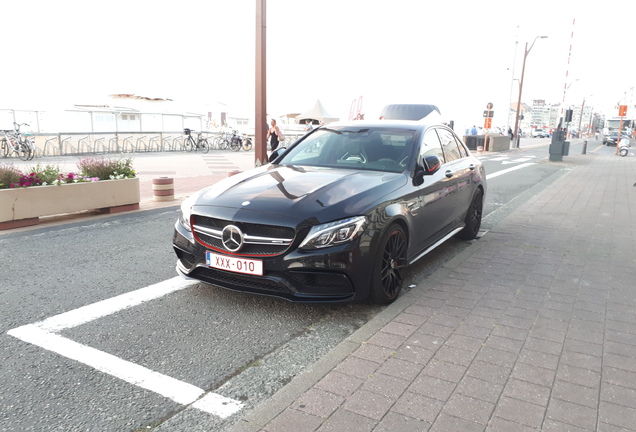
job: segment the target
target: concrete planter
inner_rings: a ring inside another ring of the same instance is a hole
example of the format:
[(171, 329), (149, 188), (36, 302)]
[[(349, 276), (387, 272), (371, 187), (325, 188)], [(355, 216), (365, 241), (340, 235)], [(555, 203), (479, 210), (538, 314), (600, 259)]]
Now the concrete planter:
[(131, 210), (139, 208), (140, 197), (139, 178), (111, 180), (45, 186), (40, 186), (0, 190), (0, 229), (7, 229), (37, 224), (40, 216), (50, 216), (88, 210), (98, 210), (111, 213)]

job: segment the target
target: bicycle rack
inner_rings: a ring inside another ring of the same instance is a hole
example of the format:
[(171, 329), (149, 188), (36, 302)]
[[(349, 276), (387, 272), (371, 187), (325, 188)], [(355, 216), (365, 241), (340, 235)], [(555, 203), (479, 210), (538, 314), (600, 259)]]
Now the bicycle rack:
[[(64, 138), (60, 143), (61, 154), (64, 155), (72, 154), (73, 153), (75, 148), (72, 144), (71, 140), (71, 136)], [(67, 147), (70, 147), (71, 152), (67, 151)]]
[(124, 148), (120, 145), (119, 140), (119, 136), (116, 134), (115, 136), (109, 139), (108, 150), (110, 152), (124, 153)]
[[(86, 136), (79, 139), (77, 144), (78, 148), (78, 153), (83, 154), (84, 154), (88, 153), (92, 151), (90, 143), (89, 136)], [(86, 147), (86, 151), (82, 151), (84, 146)]]
[(157, 136), (154, 136), (149, 139), (148, 150), (151, 151), (153, 150), (153, 147), (155, 147), (157, 151), (161, 151), (161, 140), (159, 135), (155, 135)]
[(130, 151), (133, 152), (135, 151), (134, 146), (132, 142), (132, 136), (128, 136), (123, 139), (123, 150), (122, 150), (125, 154), (128, 150), (128, 147), (130, 147)]
[(102, 148), (102, 153), (106, 153), (107, 151), (105, 147), (104, 146), (105, 137), (98, 137), (94, 142), (94, 151), (96, 154), (99, 150), (99, 146), (103, 147)]
[[(55, 136), (46, 140), (44, 146), (43, 150), (43, 154), (44, 156), (55, 155), (57, 151), (58, 156), (62, 154), (61, 147), (61, 146), (58, 142), (57, 146), (53, 146), (53, 141), (60, 141), (59, 140), (59, 136)], [(51, 147), (52, 147), (54, 151), (50, 154), (48, 152), (49, 143), (51, 143)]]
[(178, 151), (183, 151), (184, 149), (184, 142), (182, 137), (179, 136), (174, 138), (173, 145), (174, 149)]
[(138, 138), (137, 139), (135, 145), (135, 152), (139, 150), (140, 145), (142, 145), (144, 147), (144, 151), (148, 152), (148, 147), (145, 141), (146, 136), (145, 135)]
[(162, 138), (161, 147), (161, 151), (166, 151), (164, 150), (173, 151), (174, 149), (174, 140), (172, 137), (168, 135), (169, 136), (165, 136)]

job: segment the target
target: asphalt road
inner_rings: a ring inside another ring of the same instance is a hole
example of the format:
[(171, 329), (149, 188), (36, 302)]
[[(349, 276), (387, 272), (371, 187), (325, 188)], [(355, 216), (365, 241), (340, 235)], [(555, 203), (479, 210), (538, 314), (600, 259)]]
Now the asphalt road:
[[(0, 233), (0, 297), (0, 432), (9, 431), (189, 431), (220, 431), (241, 417), (241, 413), (263, 401), (373, 317), (382, 309), (371, 305), (300, 305), (278, 300), (235, 293), (200, 284), (185, 285), (174, 273), (175, 259), (170, 242), (177, 207), (161, 209), (17, 232)], [(482, 156), (489, 176), (483, 228), (490, 231), (520, 204), (569, 170), (568, 164), (547, 162), (547, 145), (517, 152)], [(422, 280), (471, 243), (451, 240), (408, 269), (407, 284)], [(223, 398), (226, 407), (237, 407), (232, 416), (201, 405), (198, 391)], [(129, 293), (146, 293), (141, 289), (156, 284), (170, 288), (166, 294), (134, 303), (125, 296)], [(120, 302), (106, 313), (101, 305), (114, 299)], [(166, 397), (171, 388), (184, 388), (179, 397)], [(26, 342), (15, 335), (28, 335), (41, 344)], [(77, 315), (62, 315), (55, 325), (50, 318), (75, 310)], [(98, 312), (78, 308), (96, 304)], [(580, 146), (572, 145), (570, 152), (581, 151)], [(147, 383), (139, 377), (148, 375)], [(613, 151), (599, 147), (596, 151)]]

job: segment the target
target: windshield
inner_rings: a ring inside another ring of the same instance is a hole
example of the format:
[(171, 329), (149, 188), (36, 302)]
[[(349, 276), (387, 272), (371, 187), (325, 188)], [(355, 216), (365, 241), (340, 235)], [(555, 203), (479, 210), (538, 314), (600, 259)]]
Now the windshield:
[(409, 130), (382, 128), (365, 128), (355, 129), (343, 127), (337, 128), (321, 128), (290, 149), (279, 163), (295, 165), (370, 170), (398, 173), (404, 171), (410, 161), (413, 145), (413, 138), (415, 131)]

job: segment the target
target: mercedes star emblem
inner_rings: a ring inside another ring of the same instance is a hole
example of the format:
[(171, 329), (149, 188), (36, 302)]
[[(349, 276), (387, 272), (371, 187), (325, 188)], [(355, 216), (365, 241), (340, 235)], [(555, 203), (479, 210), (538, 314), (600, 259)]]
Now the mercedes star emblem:
[(231, 252), (236, 252), (240, 250), (243, 245), (243, 234), (241, 230), (237, 227), (233, 225), (228, 225), (223, 229), (222, 236), (222, 242), (226, 249)]

